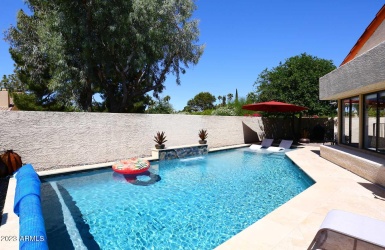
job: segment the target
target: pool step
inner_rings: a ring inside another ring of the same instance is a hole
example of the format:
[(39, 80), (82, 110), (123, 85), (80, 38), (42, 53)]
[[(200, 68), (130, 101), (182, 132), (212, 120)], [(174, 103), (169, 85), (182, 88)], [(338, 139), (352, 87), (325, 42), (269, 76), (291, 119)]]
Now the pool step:
[(74, 220), (69, 209), (65, 203), (56, 183), (57, 182), (50, 182), (50, 183), (58, 198), (62, 208), (63, 217), (64, 219), (64, 223), (73, 245), (75, 249), (79, 249), (84, 250), (88, 249), (84, 244), (81, 237)]
[(269, 158), (280, 159), (285, 159), (285, 154), (283, 153), (271, 153), (273, 154), (269, 154)]

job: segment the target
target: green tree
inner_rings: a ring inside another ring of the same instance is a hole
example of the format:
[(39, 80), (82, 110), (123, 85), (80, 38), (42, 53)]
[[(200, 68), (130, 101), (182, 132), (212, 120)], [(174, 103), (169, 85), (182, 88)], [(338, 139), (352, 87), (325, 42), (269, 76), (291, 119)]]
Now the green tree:
[(229, 93), (228, 95), (227, 93), (227, 98), (228, 102), (231, 102), (233, 97), (233, 94)]
[(222, 98), (223, 98), (220, 94), (217, 98), (219, 102), (219, 106), (218, 104), (219, 107), (222, 103)]
[(157, 98), (157, 100), (151, 100), (151, 104), (148, 109), (147, 112), (147, 113), (154, 114), (171, 114), (175, 112), (172, 106), (169, 102), (171, 98), (171, 97), (167, 95), (163, 98)]
[(212, 113), (214, 114), (212, 115), (225, 115), (226, 111), (228, 113), (227, 115), (231, 115), (240, 116), (249, 115), (255, 113), (255, 111), (251, 111), (242, 109), (242, 106), (251, 103), (247, 99), (243, 97), (239, 97), (237, 102), (236, 98), (234, 101), (230, 102), (228, 102), (225, 108), (226, 109), (222, 109)]
[(17, 90), (25, 93), (14, 95), (14, 101), (17, 107), (21, 110), (43, 110), (66, 111), (73, 110), (71, 99), (49, 88), (51, 78), (50, 69), (51, 65), (46, 54), (42, 49), (42, 42), (39, 35), (38, 25), (41, 19), (39, 10), (32, 16), (28, 16), (20, 9), (17, 18), (17, 26), (9, 29), (5, 34), (6, 38), (10, 43), (11, 46), (9, 50), (13, 60), (15, 61), (15, 76), (20, 82), (20, 86)]
[(249, 92), (246, 97), (246, 104), (249, 104), (257, 102), (258, 98), (255, 92)]
[(222, 106), (226, 106), (226, 97), (225, 94), (222, 98)]
[(216, 101), (216, 97), (208, 92), (201, 92), (194, 97), (194, 98), (189, 100), (186, 107), (185, 107), (184, 111), (193, 112), (198, 112), (203, 111), (209, 109), (213, 109), (214, 107), (214, 102)]
[(24, 85), (22, 83), (18, 78), (16, 74), (10, 74), (12, 75), (7, 75), (9, 76), (3, 75), (2, 81), (1, 79), (0, 84), (0, 89), (3, 88), (7, 89), (10, 92), (21, 92), (25, 91)]
[(319, 101), (319, 78), (330, 72), (336, 68), (331, 60), (320, 59), (316, 57), (304, 53), (300, 55), (292, 57), (270, 70), (266, 69), (261, 72), (254, 84), (256, 88), (257, 102), (261, 102), (273, 100), (285, 102), (308, 107), (310, 109), (307, 111), (309, 115), (334, 115), (335, 111), (335, 108), (331, 106), (329, 101)]
[(3, 75), (3, 77), (1, 81), (0, 82), (0, 89), (5, 88), (6, 88), (8, 80), (6, 75)]
[[(47, 66), (49, 70), (48, 84), (43, 84), (61, 101), (65, 100), (75, 104), (80, 110), (91, 111), (92, 107), (92, 98), (95, 93), (100, 93), (109, 112), (143, 112), (147, 101), (146, 93), (152, 91), (156, 98), (163, 90), (167, 74), (172, 73), (176, 75), (176, 83), (180, 85), (180, 75), (185, 73), (190, 64), (197, 64), (199, 59), (203, 52), (203, 46), (197, 44), (199, 33), (197, 20), (192, 18), (192, 14), (196, 7), (193, 0), (180, 0), (158, 1), (136, 0), (93, 1), (89, 0), (68, 2), (59, 0), (55, 1), (29, 0), (28, 3), (33, 13), (32, 17), (24, 18), (33, 32), (37, 35), (32, 43), (28, 43), (28, 31), (19, 28), (19, 18), (17, 26), (9, 28), (7, 39), (11, 45), (11, 50), (18, 51), (22, 62), (27, 62), (31, 69), (30, 74), (35, 74), (36, 69), (43, 75)], [(31, 57), (36, 50), (38, 56)]]
[(168, 95), (163, 98), (163, 99), (165, 102), (169, 102), (171, 99), (172, 98)]

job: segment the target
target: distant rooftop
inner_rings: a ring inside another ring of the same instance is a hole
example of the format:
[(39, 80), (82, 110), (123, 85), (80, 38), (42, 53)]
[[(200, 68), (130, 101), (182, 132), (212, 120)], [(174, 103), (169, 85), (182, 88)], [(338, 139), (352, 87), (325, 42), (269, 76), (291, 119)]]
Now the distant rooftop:
[(0, 111), (7, 111), (13, 110), (13, 106), (14, 107), (12, 98), (9, 96), (9, 92), (5, 89), (1, 89), (0, 94)]

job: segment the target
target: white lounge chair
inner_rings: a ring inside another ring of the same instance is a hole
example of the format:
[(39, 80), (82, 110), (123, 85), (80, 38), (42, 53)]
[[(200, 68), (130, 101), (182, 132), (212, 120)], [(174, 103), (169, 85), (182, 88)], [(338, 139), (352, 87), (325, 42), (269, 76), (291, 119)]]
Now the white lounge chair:
[(280, 143), (279, 147), (285, 149), (290, 149), (291, 146), (293, 142), (293, 140), (282, 140)]
[(270, 147), (272, 145), (273, 141), (273, 139), (265, 139), (267, 138), (263, 139), (261, 145), (252, 144), (249, 148), (253, 150), (265, 149)]
[(280, 152), (284, 152), (285, 150), (290, 148), (293, 142), (292, 140), (282, 140), (278, 147), (271, 146), (273, 139), (264, 139), (261, 144), (262, 145), (252, 145), (251, 144), (250, 149), (254, 150), (258, 150), (260, 152), (269, 153)]
[(375, 250), (380, 249), (385, 250), (385, 221), (375, 219), (361, 215), (339, 210), (331, 210), (327, 215), (322, 223), (320, 228), (315, 237), (309, 246), (307, 250), (320, 249), (368, 249)]
[(285, 152), (285, 150), (290, 148), (293, 142), (292, 140), (282, 140), (279, 145), (278, 147), (273, 147), (273, 146), (266, 149), (269, 152), (273, 152), (271, 153), (278, 152)]

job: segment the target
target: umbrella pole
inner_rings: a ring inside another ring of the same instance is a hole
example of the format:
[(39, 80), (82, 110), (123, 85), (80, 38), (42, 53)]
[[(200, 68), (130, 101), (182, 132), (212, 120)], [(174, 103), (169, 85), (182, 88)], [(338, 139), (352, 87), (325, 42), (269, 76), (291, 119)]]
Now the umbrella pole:
[(298, 128), (297, 126), (298, 130), (296, 131), (299, 133), (297, 133), (300, 139), (302, 136), (302, 112), (300, 112), (299, 117)]
[(295, 126), (294, 121), (295, 123), (294, 119), (295, 115), (294, 117), (294, 113), (292, 113), (292, 120), (291, 118), (292, 122), (292, 126), (293, 140), (294, 143), (297, 143), (297, 139), (295, 131)]

